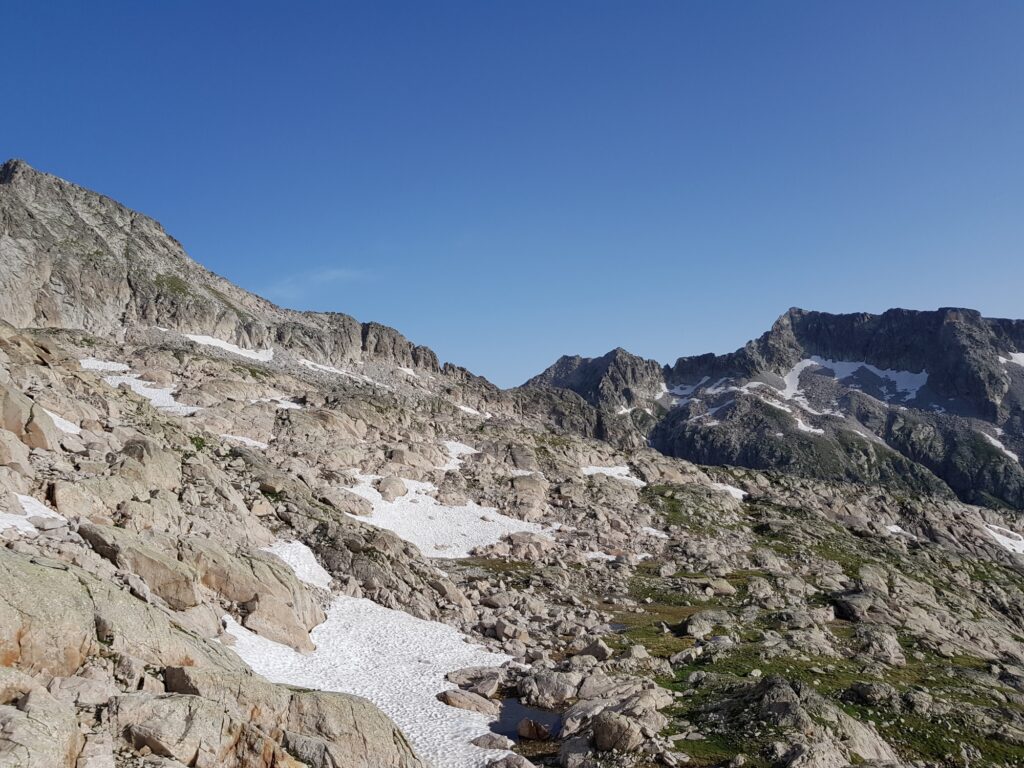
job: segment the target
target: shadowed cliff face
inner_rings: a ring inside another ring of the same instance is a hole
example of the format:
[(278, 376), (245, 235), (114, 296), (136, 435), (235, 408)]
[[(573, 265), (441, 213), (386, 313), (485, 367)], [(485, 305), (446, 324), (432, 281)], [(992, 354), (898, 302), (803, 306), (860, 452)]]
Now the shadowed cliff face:
[(935, 311), (890, 310), (878, 316), (865, 313), (840, 315), (792, 309), (780, 317), (769, 331), (732, 354), (685, 357), (664, 368), (619, 349), (597, 360), (565, 357), (524, 386), (532, 388), (563, 388), (575, 391), (602, 414), (603, 432), (611, 440), (635, 440), (638, 433), (663, 453), (699, 462), (781, 470), (805, 476), (893, 485), (918, 490), (953, 492), (966, 501), (1024, 508), (1024, 471), (1018, 458), (1024, 451), (1024, 321), (984, 318), (975, 310), (946, 308)]

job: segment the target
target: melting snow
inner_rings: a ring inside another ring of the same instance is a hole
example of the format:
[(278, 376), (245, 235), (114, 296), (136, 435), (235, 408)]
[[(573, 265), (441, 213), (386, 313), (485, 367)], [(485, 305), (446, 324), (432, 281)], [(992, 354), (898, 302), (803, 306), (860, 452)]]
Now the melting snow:
[(405, 367), (398, 366), (397, 369), (408, 376), (412, 378), (419, 378), (418, 374), (412, 369)]
[(1024, 367), (1024, 353), (1020, 352), (1015, 352), (1013, 353), (1009, 353), (1009, 358), (999, 358), (1005, 363), (1012, 363)]
[(1016, 554), (1024, 554), (1024, 536), (1008, 529), (991, 524), (986, 524), (986, 529), (996, 542), (1005, 549)]
[(34, 497), (21, 494), (15, 494), (23, 511), (24, 515), (13, 513), (0, 513), (0, 530), (15, 529), (30, 535), (35, 535), (37, 531), (36, 527), (30, 522), (29, 518), (51, 518), (66, 520), (63, 516), (51, 509)]
[(464, 461), (462, 457), (479, 453), (476, 449), (464, 443), (450, 440), (447, 440), (442, 442), (449, 455), (449, 459), (441, 468), (447, 471), (457, 470), (461, 467)]
[(228, 342), (206, 335), (200, 335), (184, 334), (185, 337), (198, 344), (202, 345), (215, 347), (239, 356), (262, 362), (268, 362), (272, 360), (274, 355), (273, 348), (262, 350), (252, 350), (242, 348), (232, 343)]
[(719, 483), (717, 482), (710, 485), (713, 489), (727, 493), (731, 496), (742, 502), (748, 493), (735, 486), (724, 483)]
[(979, 432), (986, 441), (1001, 452), (1006, 456), (1016, 462), (1020, 461), (1018, 455), (1011, 451), (998, 439), (984, 432)]
[(779, 393), (785, 398), (807, 403), (799, 385), (800, 373), (811, 367), (819, 367), (831, 370), (838, 381), (845, 381), (864, 369), (885, 382), (882, 386), (886, 400), (898, 399), (904, 402), (915, 399), (920, 389), (927, 384), (928, 376), (927, 371), (913, 372), (878, 368), (865, 362), (857, 361), (836, 361), (815, 356), (799, 361), (783, 378), (785, 387)]
[(390, 502), (386, 502), (372, 484), (378, 477), (369, 475), (358, 475), (359, 484), (349, 490), (370, 501), (374, 512), (368, 516), (352, 516), (356, 519), (392, 531), (404, 540), (417, 546), (426, 557), (459, 558), (468, 557), (474, 549), (496, 543), (507, 534), (521, 531), (542, 533), (542, 526), (502, 515), (493, 508), (480, 506), (471, 501), (464, 505), (452, 506), (442, 504), (429, 494), (437, 491), (436, 486), (425, 482), (403, 480), (409, 493)]
[(481, 416), (482, 414), (478, 411), (470, 407), (461, 404), (457, 404), (456, 407), (460, 410), (468, 414), (476, 416)]
[(799, 430), (808, 433), (820, 435), (824, 434), (825, 430), (811, 426), (802, 421), (799, 417), (795, 417), (796, 423)]
[(648, 526), (641, 527), (641, 531), (650, 536), (655, 538), (664, 539), (670, 539), (669, 535), (662, 531)]
[(174, 396), (175, 387), (162, 388), (153, 386), (140, 380), (140, 374), (127, 374), (125, 375), (103, 377), (106, 383), (116, 388), (122, 383), (126, 385), (137, 394), (150, 401), (153, 406), (159, 409), (172, 414), (186, 416), (196, 412), (199, 408), (178, 403)]
[(49, 415), (55, 426), (60, 430), (66, 433), (77, 435), (81, 433), (81, 428), (76, 424), (44, 408), (44, 412)]
[(243, 436), (228, 434), (221, 434), (220, 437), (227, 440), (237, 442), (251, 447), (265, 450), (270, 447), (267, 443)]
[(233, 649), (253, 670), (274, 682), (362, 696), (377, 705), (400, 728), (426, 763), (437, 768), (479, 768), (508, 753), (501, 750), (482, 750), (468, 742), (489, 732), (488, 716), (445, 705), (436, 699), (436, 694), (456, 687), (444, 679), (448, 672), (472, 666), (499, 667), (510, 659), (470, 644), (453, 628), (437, 622), (426, 621), (360, 598), (336, 597), (328, 610), (326, 621), (310, 633), (317, 650), (303, 655), (288, 647), (257, 636), (225, 616), (226, 631), (236, 639)]
[(587, 466), (580, 468), (583, 474), (589, 476), (600, 474), (612, 477), (637, 487), (642, 487), (647, 484), (633, 476), (629, 467), (624, 465), (608, 467), (598, 466)]
[(364, 375), (348, 371), (331, 366), (321, 364), (305, 359), (301, 359), (300, 364), (312, 370), (338, 375), (385, 389), (390, 389), (390, 388)]
[(330, 573), (320, 565), (312, 551), (303, 543), (299, 541), (285, 541), (281, 540), (262, 550), (272, 553), (286, 563), (294, 572), (298, 579), (313, 586), (329, 590), (332, 578)]
[(584, 553), (584, 557), (588, 560), (612, 561), (616, 560), (617, 556), (607, 553), (599, 551), (593, 551)]

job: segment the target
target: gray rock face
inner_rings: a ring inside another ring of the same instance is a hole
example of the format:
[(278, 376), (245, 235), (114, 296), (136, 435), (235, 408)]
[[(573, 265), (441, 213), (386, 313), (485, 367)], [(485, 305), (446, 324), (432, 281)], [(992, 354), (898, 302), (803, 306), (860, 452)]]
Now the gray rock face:
[(212, 335), (255, 350), (274, 345), (292, 350), (297, 357), (335, 366), (362, 360), (383, 359), (401, 366), (438, 371), (438, 361), (432, 350), (411, 344), (395, 330), (373, 323), (361, 323), (346, 315), (334, 313), (302, 313), (283, 309), (238, 287), (196, 264), (156, 221), (107, 198), (13, 160), (0, 167), (0, 316), (15, 326), (79, 329), (103, 336), (119, 337), (132, 327), (162, 327), (186, 333)]
[[(596, 410), (596, 428), (583, 432), (624, 446), (635, 444), (639, 434), (664, 453), (705, 464), (723, 464), (786, 471), (810, 477), (899, 485), (916, 492), (951, 493), (970, 503), (1006, 505), (1024, 510), (1024, 391), (1024, 321), (983, 318), (974, 310), (951, 309), (923, 312), (894, 309), (879, 315), (863, 314), (835, 315), (791, 309), (765, 334), (732, 354), (689, 357), (663, 368), (618, 349), (599, 359), (563, 358), (525, 387), (574, 391)], [(672, 390), (672, 397), (658, 394), (662, 385)]]

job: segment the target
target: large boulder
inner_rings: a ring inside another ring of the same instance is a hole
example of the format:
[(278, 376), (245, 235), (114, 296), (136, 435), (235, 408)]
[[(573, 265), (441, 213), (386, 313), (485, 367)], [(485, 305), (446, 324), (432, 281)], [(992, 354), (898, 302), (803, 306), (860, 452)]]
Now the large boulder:
[(9, 667), (0, 666), (0, 765), (21, 768), (74, 768), (83, 742), (74, 708), (57, 700), (30, 677)]

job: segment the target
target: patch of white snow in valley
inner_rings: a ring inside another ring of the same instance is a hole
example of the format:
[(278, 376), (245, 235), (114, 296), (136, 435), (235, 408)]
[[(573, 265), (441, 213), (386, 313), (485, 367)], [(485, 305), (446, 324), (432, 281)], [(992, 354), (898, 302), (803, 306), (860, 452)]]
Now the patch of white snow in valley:
[(357, 475), (359, 483), (348, 490), (372, 502), (373, 512), (368, 516), (352, 516), (357, 520), (392, 531), (404, 540), (417, 546), (425, 556), (441, 558), (467, 558), (474, 549), (496, 543), (507, 534), (523, 531), (542, 534), (543, 526), (500, 514), (493, 508), (481, 506), (471, 501), (463, 505), (451, 506), (442, 504), (430, 495), (438, 489), (430, 483), (403, 479), (408, 493), (388, 503), (372, 485), (379, 478), (371, 475)]
[(585, 559), (593, 561), (599, 560), (602, 561), (613, 561), (617, 559), (618, 556), (599, 551), (591, 551), (584, 554)]
[(1024, 554), (1024, 536), (1008, 529), (991, 524), (986, 524), (986, 529), (996, 542), (1005, 549), (1016, 554)]
[(185, 334), (185, 337), (198, 344), (202, 345), (215, 347), (239, 356), (258, 361), (265, 362), (272, 361), (274, 354), (273, 348), (262, 350), (253, 350), (242, 348), (232, 343), (228, 342), (206, 335), (201, 335)]
[(713, 489), (727, 493), (731, 496), (742, 502), (748, 493), (735, 486), (724, 483), (715, 482), (710, 485)]
[(476, 416), (481, 416), (482, 414), (478, 411), (470, 407), (461, 404), (457, 404), (456, 407), (460, 410), (468, 414)]
[(76, 424), (44, 408), (44, 412), (49, 415), (55, 426), (60, 430), (66, 433), (77, 435), (81, 433), (81, 428)]
[(464, 459), (462, 457), (479, 453), (476, 449), (462, 442), (450, 440), (445, 440), (443, 443), (449, 456), (449, 460), (441, 468), (447, 471), (458, 470), (462, 466)]
[(269, 448), (269, 444), (255, 439), (243, 436), (228, 434), (221, 434), (220, 437), (227, 440), (237, 442), (250, 447), (264, 450)]
[(897, 524), (891, 524), (886, 527), (889, 532), (895, 534), (908, 534), (902, 527)]
[(1006, 362), (1012, 363), (1024, 367), (1024, 353), (1020, 352), (1015, 352), (1013, 353), (1009, 353), (1009, 359), (1000, 358)]
[(150, 401), (153, 406), (168, 413), (185, 416), (195, 413), (199, 408), (178, 403), (174, 396), (175, 389), (171, 387), (163, 388), (153, 386), (140, 380), (140, 374), (125, 374), (127, 375), (110, 376), (104, 377), (104, 381), (115, 388), (122, 384), (126, 384), (135, 393)]
[(418, 374), (412, 369), (405, 367), (400, 366), (396, 369), (412, 378), (419, 378)]
[(442, 704), (436, 694), (456, 687), (445, 680), (446, 673), (468, 667), (499, 667), (511, 659), (507, 656), (493, 653), (467, 642), (457, 630), (442, 623), (422, 620), (400, 611), (388, 609), (362, 598), (336, 597), (327, 611), (327, 619), (310, 633), (317, 650), (305, 655), (252, 633), (227, 616), (224, 620), (227, 632), (235, 638), (234, 651), (256, 672), (277, 683), (362, 696), (378, 706), (401, 729), (426, 764), (436, 768), (479, 768), (508, 753), (503, 750), (485, 750), (471, 745), (471, 740), (489, 732), (489, 716)]
[(992, 446), (997, 449), (1006, 456), (1016, 462), (1020, 461), (1018, 455), (1009, 450), (1000, 440), (984, 432), (978, 432)]
[(633, 476), (629, 467), (624, 465), (608, 467), (598, 466), (587, 466), (580, 468), (583, 474), (589, 476), (600, 474), (612, 477), (637, 487), (642, 487), (646, 485), (643, 481)]
[(299, 541), (278, 541), (262, 550), (272, 553), (286, 563), (293, 571), (298, 579), (308, 584), (329, 590), (332, 578), (330, 573), (320, 565), (312, 551), (303, 543)]
[(22, 494), (15, 494), (24, 514), (20, 515), (15, 513), (0, 513), (0, 530), (15, 529), (27, 534), (34, 535), (37, 531), (36, 527), (30, 522), (30, 518), (50, 518), (62, 520), (67, 520), (63, 516), (51, 509), (34, 497)]
[(114, 372), (119, 371), (128, 371), (130, 367), (126, 364), (89, 357), (79, 361), (82, 368), (86, 370)]

